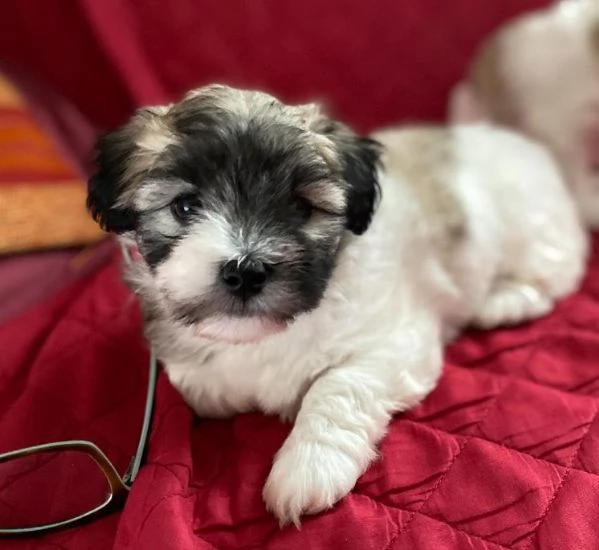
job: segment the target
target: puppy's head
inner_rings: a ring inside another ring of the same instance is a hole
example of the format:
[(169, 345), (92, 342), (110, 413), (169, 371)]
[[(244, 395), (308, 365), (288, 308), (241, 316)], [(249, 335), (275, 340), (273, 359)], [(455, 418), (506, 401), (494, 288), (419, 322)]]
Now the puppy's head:
[(90, 179), (88, 205), (95, 219), (106, 229), (136, 241), (144, 274), (138, 281), (138, 293), (176, 321), (196, 326), (200, 335), (230, 341), (257, 340), (275, 330), (280, 330), (293, 318), (316, 307), (322, 297), (333, 268), (344, 231), (362, 234), (370, 223), (377, 194), (378, 143), (358, 136), (343, 125), (325, 117), (316, 105), (286, 106), (270, 95), (214, 85), (191, 92), (180, 102), (170, 106), (141, 109), (126, 126), (100, 139), (97, 146), (97, 173)]

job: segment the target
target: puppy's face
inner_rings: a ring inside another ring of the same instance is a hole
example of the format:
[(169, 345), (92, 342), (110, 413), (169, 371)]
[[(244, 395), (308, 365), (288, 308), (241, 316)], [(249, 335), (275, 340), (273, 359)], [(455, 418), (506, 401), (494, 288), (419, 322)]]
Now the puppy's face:
[(171, 106), (140, 110), (126, 126), (100, 139), (98, 146), (98, 171), (90, 182), (88, 204), (93, 215), (106, 229), (136, 239), (145, 272), (138, 293), (175, 321), (196, 326), (199, 335), (233, 342), (256, 340), (284, 327), (293, 318), (316, 307), (325, 291), (344, 232), (364, 233), (371, 219), (377, 191), (376, 170), (379, 154), (377, 144), (324, 117), (315, 105), (289, 107), (264, 93), (242, 91), (222, 86), (211, 86), (188, 94), (182, 101)]

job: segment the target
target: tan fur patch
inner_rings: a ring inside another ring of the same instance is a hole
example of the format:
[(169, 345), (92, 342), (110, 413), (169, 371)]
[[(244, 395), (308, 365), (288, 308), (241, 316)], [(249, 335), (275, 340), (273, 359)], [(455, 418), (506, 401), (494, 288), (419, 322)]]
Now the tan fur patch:
[(431, 240), (444, 257), (451, 254), (463, 239), (467, 231), (465, 214), (458, 199), (450, 188), (449, 181), (456, 169), (453, 148), (451, 130), (447, 128), (435, 127), (417, 128), (377, 132), (372, 136), (385, 146), (383, 161), (386, 171), (390, 176), (400, 178), (410, 186), (420, 205), (425, 222), (430, 229)]
[(504, 33), (499, 32), (487, 40), (474, 59), (470, 71), (470, 81), (478, 100), (482, 102), (484, 108), (490, 115), (494, 122), (510, 126), (517, 126), (519, 115), (519, 111), (515, 97), (509, 87), (508, 78), (504, 73), (503, 60), (503, 49)]
[(169, 125), (167, 116), (168, 112), (168, 107), (154, 107), (147, 109), (148, 115), (146, 125), (140, 131), (139, 136), (136, 141), (136, 145), (140, 148), (155, 154), (160, 154), (168, 146), (176, 142), (176, 137)]
[(241, 120), (249, 118), (250, 114), (254, 116), (258, 115), (262, 111), (266, 112), (268, 109), (271, 115), (271, 110), (278, 107), (281, 113), (285, 113), (292, 108), (280, 103), (276, 98), (265, 92), (238, 89), (218, 84), (214, 84), (188, 92), (181, 103), (176, 108), (184, 110), (189, 103), (193, 104), (194, 100), (201, 99), (215, 107), (239, 116)]
[[(332, 171), (337, 173), (341, 171), (338, 148), (331, 134), (342, 140), (352, 135), (345, 126), (338, 123), (332, 131), (329, 127), (329, 120), (322, 112), (318, 104), (286, 105), (267, 93), (256, 91), (241, 90), (217, 84), (189, 91), (180, 102), (164, 107), (153, 107), (142, 109), (135, 115), (126, 128), (131, 140), (136, 144), (136, 151), (129, 160), (124, 179), (128, 183), (119, 200), (118, 206), (130, 205), (134, 199), (144, 174), (155, 165), (161, 154), (170, 145), (177, 142), (178, 137), (173, 128), (175, 121), (198, 109), (211, 110), (219, 115), (225, 113), (235, 118), (238, 124), (243, 126), (244, 121), (263, 118), (270, 122), (305, 130), (304, 140), (317, 152)], [(315, 206), (335, 212), (345, 209), (345, 198), (343, 189), (333, 184), (324, 186), (322, 182), (318, 188), (306, 189), (306, 198), (313, 201)]]
[(343, 189), (339, 183), (335, 182), (322, 181), (300, 186), (298, 193), (311, 203), (315, 207), (333, 213), (343, 214), (346, 207), (346, 195)]
[(343, 223), (343, 219), (340, 217), (333, 217), (323, 213), (315, 212), (303, 230), (309, 238), (316, 241), (319, 240), (326, 240), (331, 238), (331, 235), (338, 233)]
[(599, 16), (597, 20), (592, 23), (590, 37), (592, 51), (597, 62), (599, 63)]
[(119, 206), (126, 206), (131, 205), (142, 182), (140, 177), (153, 167), (160, 155), (168, 146), (177, 142), (177, 137), (169, 125), (168, 114), (171, 106), (157, 106), (142, 109), (132, 118), (127, 127), (136, 146), (136, 150), (129, 160), (123, 180), (127, 182), (127, 187), (123, 189), (122, 193), (117, 204)]

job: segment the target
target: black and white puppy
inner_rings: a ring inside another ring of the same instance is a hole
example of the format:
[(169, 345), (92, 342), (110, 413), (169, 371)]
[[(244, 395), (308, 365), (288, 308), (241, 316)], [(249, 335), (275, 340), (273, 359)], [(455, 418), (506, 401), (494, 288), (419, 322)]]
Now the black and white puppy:
[(543, 149), (524, 138), (486, 126), (389, 130), (368, 139), (327, 118), (316, 105), (286, 106), (268, 94), (215, 85), (193, 91), (177, 104), (140, 110), (126, 126), (98, 141), (98, 173), (90, 180), (89, 208), (105, 229), (119, 234), (124, 245), (138, 248), (138, 259), (126, 267), (126, 278), (143, 305), (147, 336), (172, 381), (199, 416), (226, 416), (257, 409), (295, 422), (290, 435), (277, 455), (263, 493), (267, 505), (283, 525), (332, 506), (349, 492), (374, 457), (392, 414), (413, 406), (433, 389), (441, 372), (443, 341), (469, 321), (487, 327), (527, 320), (548, 312), (557, 299), (575, 289), (584, 267), (587, 239), (553, 161)]

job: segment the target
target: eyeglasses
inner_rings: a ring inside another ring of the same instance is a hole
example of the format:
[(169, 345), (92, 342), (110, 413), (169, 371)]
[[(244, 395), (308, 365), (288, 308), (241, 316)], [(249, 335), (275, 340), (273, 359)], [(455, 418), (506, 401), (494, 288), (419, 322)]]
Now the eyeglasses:
[[(123, 505), (141, 466), (147, 444), (153, 408), (158, 367), (156, 357), (152, 352), (149, 363), (149, 378), (143, 423), (137, 450), (126, 473), (121, 477), (106, 455), (93, 442), (82, 440), (57, 442), (26, 448), (0, 455), (0, 536), (30, 535), (52, 531), (82, 523), (100, 515), (110, 513)], [(52, 498), (56, 495), (66, 495), (66, 498)]]

